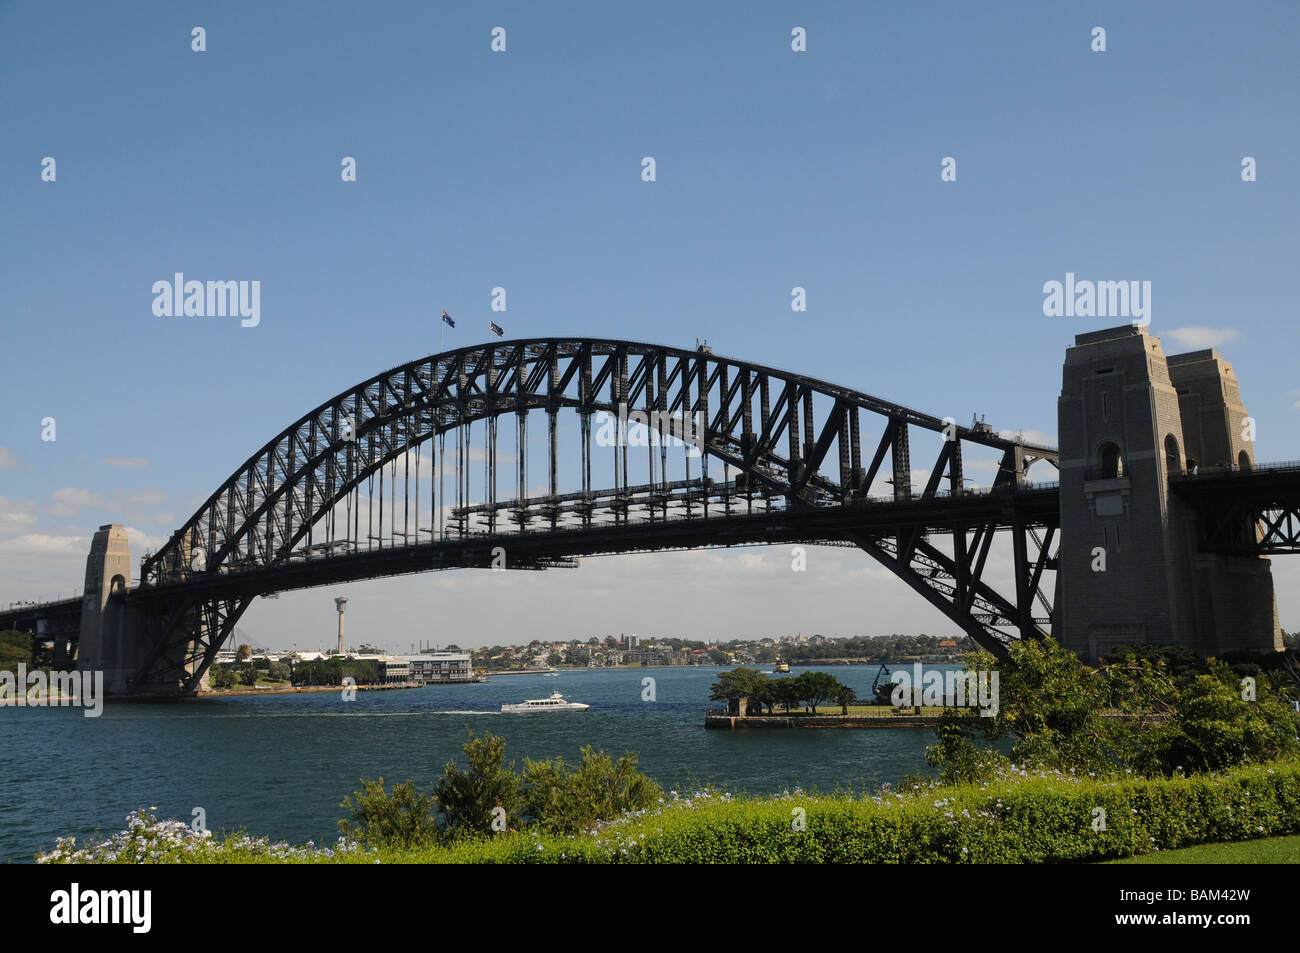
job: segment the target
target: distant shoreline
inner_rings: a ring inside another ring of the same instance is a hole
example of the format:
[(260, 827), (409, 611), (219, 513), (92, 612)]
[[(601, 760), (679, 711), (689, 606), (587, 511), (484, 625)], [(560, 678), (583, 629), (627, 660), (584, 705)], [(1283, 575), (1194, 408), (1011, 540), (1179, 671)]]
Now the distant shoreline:
[(335, 693), (343, 691), (348, 686), (358, 691), (414, 689), (427, 686), (418, 685), (400, 684), (394, 685), (319, 686), (259, 689), (255, 688), (210, 690), (195, 692), (196, 697), (204, 698), (209, 697), (254, 696), (308, 693)]

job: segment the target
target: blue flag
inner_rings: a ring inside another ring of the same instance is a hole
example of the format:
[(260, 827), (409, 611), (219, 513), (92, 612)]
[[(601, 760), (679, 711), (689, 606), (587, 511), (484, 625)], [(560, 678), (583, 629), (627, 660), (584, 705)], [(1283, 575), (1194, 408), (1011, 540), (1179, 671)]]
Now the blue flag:
[(490, 321), (490, 332), (498, 336), (504, 336), (504, 330), (494, 322)]
[(442, 321), (446, 324), (454, 328), (455, 324), (452, 318), (448, 315), (445, 309), (442, 313)]

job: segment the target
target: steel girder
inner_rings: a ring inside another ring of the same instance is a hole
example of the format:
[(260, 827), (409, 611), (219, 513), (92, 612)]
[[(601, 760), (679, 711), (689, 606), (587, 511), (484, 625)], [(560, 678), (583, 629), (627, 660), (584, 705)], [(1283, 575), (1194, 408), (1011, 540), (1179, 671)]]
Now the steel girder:
[(1205, 469), (1193, 475), (1180, 475), (1171, 479), (1171, 487), (1176, 495), (1195, 509), (1199, 518), (1199, 545), (1202, 551), (1245, 556), (1254, 556), (1300, 552), (1300, 464), (1264, 464), (1250, 470), (1230, 469)]

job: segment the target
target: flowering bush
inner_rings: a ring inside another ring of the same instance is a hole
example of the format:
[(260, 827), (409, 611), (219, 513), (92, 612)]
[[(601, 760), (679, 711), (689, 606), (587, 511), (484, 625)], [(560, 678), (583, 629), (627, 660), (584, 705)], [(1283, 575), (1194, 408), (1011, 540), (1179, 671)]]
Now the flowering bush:
[(334, 848), (318, 848), (311, 842), (301, 848), (239, 833), (218, 842), (208, 830), (196, 831), (180, 820), (159, 820), (154, 816), (155, 807), (134, 811), (126, 817), (127, 828), (103, 841), (90, 841), (78, 848), (73, 837), (59, 838), (53, 851), (36, 856), (36, 863), (150, 864), (157, 863), (216, 863), (326, 861), (358, 858), (365, 853), (358, 844), (341, 837)]

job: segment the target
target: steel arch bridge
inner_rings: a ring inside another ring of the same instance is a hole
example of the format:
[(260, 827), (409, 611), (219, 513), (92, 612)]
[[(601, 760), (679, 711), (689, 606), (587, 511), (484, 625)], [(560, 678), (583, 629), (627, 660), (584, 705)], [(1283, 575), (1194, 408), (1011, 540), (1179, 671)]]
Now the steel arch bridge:
[[(151, 619), (146, 658), (131, 686), (136, 691), (193, 691), (247, 606), (261, 594), (351, 580), (460, 567), (526, 569), (571, 566), (583, 555), (742, 545), (810, 543), (861, 547), (985, 647), (1001, 655), (1012, 640), (1045, 636), (1053, 615), (1047, 572), (1055, 573), (1060, 498), (1055, 484), (1031, 485), (1025, 473), (1038, 460), (1058, 466), (1057, 450), (996, 434), (985, 424), (963, 427), (848, 388), (696, 349), (591, 338), (547, 338), (485, 344), (432, 355), (379, 374), (327, 400), (279, 433), (244, 462), (158, 551), (144, 558), (138, 587), (113, 596)], [(963, 459), (974, 452), (994, 474), (987, 489), (967, 488)], [(1011, 534), (1011, 573), (989, 571), (992, 542), (999, 532)], [(912, 439), (928, 441), (935, 455), (923, 483), (913, 484)], [(869, 495), (878, 481), (893, 485), (886, 497)]]

